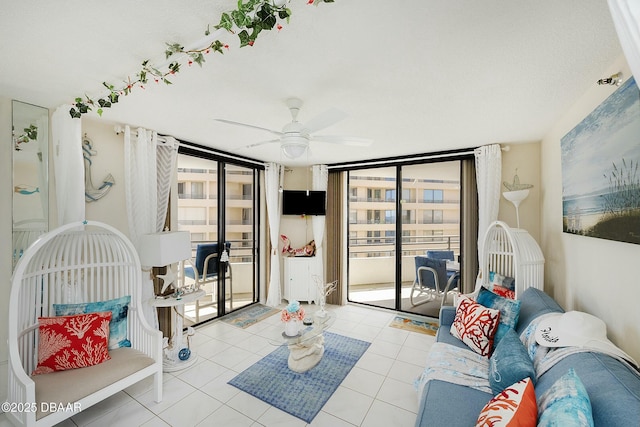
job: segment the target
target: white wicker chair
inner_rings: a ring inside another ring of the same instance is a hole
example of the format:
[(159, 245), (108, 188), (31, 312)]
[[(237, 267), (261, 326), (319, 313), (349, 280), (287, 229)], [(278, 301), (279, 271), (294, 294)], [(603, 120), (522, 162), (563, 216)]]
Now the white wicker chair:
[[(147, 377), (153, 377), (154, 397), (158, 403), (162, 398), (162, 333), (150, 327), (142, 314), (141, 290), (142, 274), (139, 258), (133, 245), (122, 233), (108, 225), (90, 221), (68, 224), (43, 235), (24, 252), (15, 269), (11, 287), (8, 322), (9, 373), (7, 401), (21, 411), (10, 411), (5, 415), (15, 425), (38, 426), (50, 426), (58, 423)], [(37, 365), (38, 341), (38, 316), (54, 316), (53, 304), (61, 303), (94, 302), (118, 298), (126, 295), (131, 295), (128, 317), (128, 338), (133, 346), (108, 351), (112, 359), (94, 366), (40, 375), (29, 376)], [(59, 404), (69, 403), (73, 405), (73, 411), (48, 411), (49, 407), (44, 408), (50, 401)]]
[[(525, 229), (515, 229), (500, 221), (494, 221), (488, 228), (484, 238), (483, 251), (483, 258), (481, 262), (482, 279), (481, 285), (489, 284), (489, 272), (493, 271), (504, 276), (514, 277), (516, 298), (527, 288), (534, 287), (543, 291), (544, 279), (544, 259), (541, 249), (533, 237)], [(479, 292), (478, 287), (474, 293)]]

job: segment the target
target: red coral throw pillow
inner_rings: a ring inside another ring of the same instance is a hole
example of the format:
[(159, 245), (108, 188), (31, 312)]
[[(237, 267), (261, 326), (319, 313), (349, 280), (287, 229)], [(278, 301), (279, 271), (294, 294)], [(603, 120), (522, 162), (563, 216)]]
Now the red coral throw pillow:
[(57, 371), (86, 367), (98, 364), (110, 359), (108, 351), (109, 325), (112, 314), (110, 311), (76, 315), (52, 317), (42, 317), (38, 319), (39, 325), (38, 365), (31, 375), (44, 374)]
[(514, 291), (504, 287), (496, 285), (495, 284), (491, 290), (490, 288), (491, 291), (497, 295), (510, 299), (516, 299)]
[(461, 294), (454, 321), (450, 329), (451, 334), (462, 341), (474, 351), (483, 356), (489, 356), (491, 352), (494, 338), (499, 322), (500, 311), (482, 306), (468, 297)]
[(537, 405), (535, 391), (531, 379), (527, 378), (517, 382), (511, 386), (505, 389), (489, 401), (482, 410), (477, 421), (476, 427), (505, 427), (509, 426), (528, 427), (535, 427), (537, 422)]

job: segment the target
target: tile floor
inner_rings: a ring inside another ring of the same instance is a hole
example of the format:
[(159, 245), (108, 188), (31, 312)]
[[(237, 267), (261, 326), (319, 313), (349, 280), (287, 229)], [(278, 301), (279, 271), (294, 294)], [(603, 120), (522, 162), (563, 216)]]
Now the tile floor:
[[(264, 426), (305, 426), (305, 422), (286, 413), (227, 384), (230, 379), (276, 348), (260, 335), (267, 328), (282, 328), (278, 314), (245, 329), (241, 329), (219, 321), (198, 328), (191, 344), (198, 354), (197, 364), (183, 371), (164, 374), (163, 402), (159, 403), (153, 401), (150, 381), (140, 383), (76, 415), (58, 426), (174, 426), (178, 427), (195, 426), (253, 427)], [(329, 331), (371, 342), (371, 345), (310, 425), (331, 427), (352, 426), (375, 427), (414, 426), (418, 408), (417, 395), (412, 382), (422, 371), (428, 350), (435, 341), (433, 336), (387, 327), (396, 313), (352, 305), (330, 307), (336, 314), (336, 321)], [(11, 426), (4, 414), (0, 414), (0, 427)]]

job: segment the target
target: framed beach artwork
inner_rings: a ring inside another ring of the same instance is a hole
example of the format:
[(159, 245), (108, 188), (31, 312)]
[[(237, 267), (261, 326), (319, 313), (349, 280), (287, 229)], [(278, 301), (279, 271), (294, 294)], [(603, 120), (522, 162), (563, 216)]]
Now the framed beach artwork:
[(632, 76), (573, 129), (561, 139), (563, 216), (563, 232), (618, 241), (640, 244), (640, 92)]

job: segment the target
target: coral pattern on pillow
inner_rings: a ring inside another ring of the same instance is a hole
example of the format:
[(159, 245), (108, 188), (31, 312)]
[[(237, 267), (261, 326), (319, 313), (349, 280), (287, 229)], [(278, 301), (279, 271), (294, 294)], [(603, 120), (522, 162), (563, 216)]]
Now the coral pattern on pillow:
[(508, 426), (529, 427), (535, 427), (537, 422), (537, 405), (534, 387), (530, 378), (526, 378), (505, 389), (489, 401), (482, 410), (477, 420), (476, 427), (504, 427)]
[(99, 312), (95, 313), (53, 317), (38, 317), (39, 325), (38, 364), (32, 375), (44, 374), (57, 371), (86, 367), (98, 364), (110, 359), (107, 346), (109, 338), (109, 324), (112, 314), (111, 312)]
[(490, 356), (492, 349), (494, 336), (498, 327), (500, 315), (500, 311), (485, 307), (469, 298), (461, 294), (453, 324), (450, 329), (451, 334), (462, 341), (474, 351), (483, 356)]

